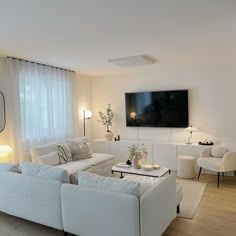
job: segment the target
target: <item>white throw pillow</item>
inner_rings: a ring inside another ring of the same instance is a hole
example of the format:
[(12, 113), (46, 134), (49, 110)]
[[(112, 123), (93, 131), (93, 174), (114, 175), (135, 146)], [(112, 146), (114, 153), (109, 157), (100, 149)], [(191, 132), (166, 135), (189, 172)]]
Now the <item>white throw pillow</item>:
[(48, 144), (47, 144), (39, 146), (33, 147), (30, 149), (30, 153), (32, 160), (33, 163), (38, 163), (38, 157), (44, 155), (51, 154), (49, 153), (56, 152), (57, 150), (57, 144), (55, 143), (50, 143)]
[(44, 155), (38, 157), (38, 160), (39, 164), (43, 165), (54, 166), (60, 164), (59, 160), (59, 156), (57, 152), (54, 152)]
[(79, 181), (79, 185), (82, 186), (86, 187), (100, 189), (115, 192), (124, 193), (134, 195), (138, 197), (140, 196), (140, 183), (130, 180), (121, 179), (117, 178), (107, 177), (97, 175), (86, 172), (83, 172), (79, 171), (78, 175)]
[(26, 162), (22, 162), (21, 164), (22, 174), (44, 178), (48, 179), (55, 180), (59, 181), (63, 183), (69, 183), (69, 176), (67, 171), (61, 168), (54, 167), (36, 164), (37, 163)]
[(216, 146), (212, 148), (211, 154), (213, 157), (222, 158), (226, 152), (230, 151), (229, 150), (228, 148), (221, 146)]
[(19, 173), (19, 168), (17, 164), (13, 163), (0, 163), (0, 171), (5, 171)]
[(80, 160), (90, 158), (92, 157), (92, 152), (91, 154), (90, 149), (88, 145), (89, 144), (83, 143), (85, 144), (74, 143), (70, 143), (70, 147), (72, 155), (72, 159), (75, 160)]
[(66, 139), (66, 142), (69, 143), (73, 143), (82, 144), (87, 143), (87, 138), (85, 137), (77, 137), (79, 138), (71, 139)]

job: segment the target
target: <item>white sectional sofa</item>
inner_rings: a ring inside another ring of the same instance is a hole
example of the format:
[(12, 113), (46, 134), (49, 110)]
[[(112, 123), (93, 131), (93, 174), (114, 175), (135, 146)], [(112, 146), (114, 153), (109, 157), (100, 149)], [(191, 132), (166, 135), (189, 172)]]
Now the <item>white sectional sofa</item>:
[[(22, 174), (18, 173), (14, 173), (16, 168), (0, 169), (0, 211), (60, 230), (82, 236), (144, 236), (160, 236), (176, 216), (176, 182), (175, 175), (170, 175), (165, 178), (161, 178), (157, 184), (147, 187), (140, 187), (139, 182), (122, 179), (98, 176), (87, 172), (79, 173), (86, 176), (80, 180), (79, 185), (69, 184), (69, 177), (67, 171), (59, 168), (44, 166), (40, 166), (36, 164), (26, 162), (22, 164)], [(96, 181), (95, 186), (90, 183), (86, 175), (91, 175)]]

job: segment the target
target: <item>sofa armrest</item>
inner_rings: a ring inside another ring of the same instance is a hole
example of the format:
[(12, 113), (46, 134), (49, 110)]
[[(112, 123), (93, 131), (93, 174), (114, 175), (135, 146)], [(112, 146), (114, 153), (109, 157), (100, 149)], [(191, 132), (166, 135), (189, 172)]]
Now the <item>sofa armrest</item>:
[(211, 157), (212, 155), (211, 154), (212, 148), (205, 148), (207, 149), (203, 149), (200, 154), (200, 157)]
[(140, 201), (140, 212), (141, 232), (141, 236), (159, 236), (163, 234), (163, 233), (171, 222), (176, 216), (176, 176), (173, 174), (169, 175), (158, 184), (156, 185), (142, 196)]
[(234, 152), (230, 151), (230, 152), (225, 153), (222, 160), (223, 160), (224, 165), (225, 169), (225, 171), (232, 171), (236, 170), (236, 152)]
[(63, 184), (61, 193), (62, 197), (62, 213), (64, 229), (67, 232), (77, 235), (121, 236), (123, 235), (136, 236), (140, 236), (139, 219), (139, 201), (137, 197), (132, 195), (91, 188), (84, 187), (76, 185)]

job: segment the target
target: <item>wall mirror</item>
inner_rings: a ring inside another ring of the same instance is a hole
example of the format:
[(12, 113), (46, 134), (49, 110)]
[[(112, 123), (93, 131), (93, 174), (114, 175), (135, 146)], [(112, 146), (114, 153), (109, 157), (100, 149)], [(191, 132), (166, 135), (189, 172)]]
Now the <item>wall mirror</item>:
[(5, 106), (5, 99), (3, 94), (0, 90), (0, 133), (3, 131), (6, 125), (6, 121)]

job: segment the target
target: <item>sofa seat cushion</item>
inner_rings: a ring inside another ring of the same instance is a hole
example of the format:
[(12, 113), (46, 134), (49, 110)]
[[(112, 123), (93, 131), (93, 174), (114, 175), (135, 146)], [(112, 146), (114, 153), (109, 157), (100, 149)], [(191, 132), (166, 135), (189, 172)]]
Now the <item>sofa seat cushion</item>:
[(106, 162), (114, 159), (114, 155), (109, 154), (97, 153), (93, 153), (92, 156), (93, 157), (88, 159), (79, 161), (82, 163), (88, 163), (92, 166), (96, 166), (102, 163), (105, 163)]
[(67, 171), (69, 175), (74, 174), (76, 173), (76, 175), (78, 171), (84, 171), (91, 167), (91, 164), (86, 162), (80, 161), (71, 161), (69, 162), (68, 162), (64, 164), (57, 165), (56, 167), (61, 168), (65, 170), (67, 170)]
[(212, 171), (219, 172), (223, 172), (225, 171), (222, 158), (212, 157), (201, 157), (200, 159), (199, 157), (197, 162), (199, 167), (201, 167)]

